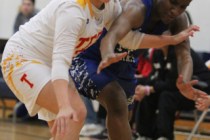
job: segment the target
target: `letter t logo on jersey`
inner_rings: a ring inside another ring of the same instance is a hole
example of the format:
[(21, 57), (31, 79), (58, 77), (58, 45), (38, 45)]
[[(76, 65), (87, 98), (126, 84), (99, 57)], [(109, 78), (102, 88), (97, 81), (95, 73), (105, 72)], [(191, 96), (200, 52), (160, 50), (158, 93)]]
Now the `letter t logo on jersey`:
[(24, 82), (29, 85), (30, 88), (33, 88), (34, 84), (30, 82), (27, 78), (27, 74), (23, 74), (23, 75), (20, 80), (22, 81), (20, 82), (23, 82), (24, 84)]

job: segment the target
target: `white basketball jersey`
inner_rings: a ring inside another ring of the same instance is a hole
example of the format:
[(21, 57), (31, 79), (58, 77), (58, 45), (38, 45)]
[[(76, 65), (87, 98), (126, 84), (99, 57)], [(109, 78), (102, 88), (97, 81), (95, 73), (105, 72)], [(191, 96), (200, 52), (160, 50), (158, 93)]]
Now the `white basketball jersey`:
[[(110, 0), (110, 2), (106, 3), (104, 9), (100, 10), (93, 6), (90, 2), (90, 0), (52, 0), (49, 4), (27, 23), (21, 26), (19, 30), (8, 42), (9, 46), (15, 46), (13, 47), (6, 47), (5, 51), (10, 51), (18, 53), (25, 58), (30, 59), (37, 59), (43, 62), (52, 68), (52, 79), (58, 79), (56, 78), (67, 79), (68, 77), (68, 73), (62, 74), (56, 74), (60, 71), (68, 71), (73, 56), (75, 56), (92, 45), (98, 38), (102, 32), (103, 28), (114, 20), (120, 14), (122, 9), (118, 0), (114, 1)], [(4, 54), (3, 59), (7, 56)]]

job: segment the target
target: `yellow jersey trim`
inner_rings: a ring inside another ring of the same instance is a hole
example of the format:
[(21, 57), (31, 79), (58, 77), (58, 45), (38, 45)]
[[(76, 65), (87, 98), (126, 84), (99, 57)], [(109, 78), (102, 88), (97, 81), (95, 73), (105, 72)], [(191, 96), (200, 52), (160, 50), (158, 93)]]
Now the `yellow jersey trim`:
[(93, 8), (92, 10), (92, 5), (90, 1), (91, 0), (77, 0), (78, 5), (79, 3), (84, 9), (87, 3), (88, 5), (88, 6), (90, 13), (91, 17), (95, 16), (94, 15)]

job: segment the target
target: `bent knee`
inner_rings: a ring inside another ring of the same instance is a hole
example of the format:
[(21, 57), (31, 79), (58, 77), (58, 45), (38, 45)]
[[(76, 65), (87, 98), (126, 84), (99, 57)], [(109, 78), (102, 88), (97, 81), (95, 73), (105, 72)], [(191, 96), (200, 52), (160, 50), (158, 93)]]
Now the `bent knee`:
[(82, 107), (77, 110), (78, 118), (79, 122), (84, 123), (87, 115), (87, 111), (85, 107)]
[(107, 107), (107, 114), (112, 116), (113, 117), (119, 117), (117, 118), (126, 117), (127, 119), (128, 115), (128, 110), (127, 105), (122, 105), (124, 106), (120, 105), (122, 106), (111, 106)]

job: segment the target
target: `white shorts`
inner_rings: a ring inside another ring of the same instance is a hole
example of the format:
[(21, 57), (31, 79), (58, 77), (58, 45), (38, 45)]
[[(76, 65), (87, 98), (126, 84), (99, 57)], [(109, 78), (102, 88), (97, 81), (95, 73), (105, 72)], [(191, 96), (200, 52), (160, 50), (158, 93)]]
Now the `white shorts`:
[[(51, 68), (40, 61), (38, 60), (27, 60), (19, 55), (15, 54), (12, 54), (7, 52), (4, 52), (4, 56), (5, 55), (5, 53), (9, 54), (5, 56), (1, 64), (2, 66), (2, 71), (4, 78), (6, 82), (9, 87), (20, 101), (24, 103), (28, 111), (30, 116), (34, 116), (38, 113), (40, 119), (47, 121), (51, 121), (55, 119), (56, 115), (45, 109), (36, 104), (36, 101), (38, 96), (40, 92), (43, 88), (51, 79)], [(48, 99), (45, 100), (48, 101)]]

